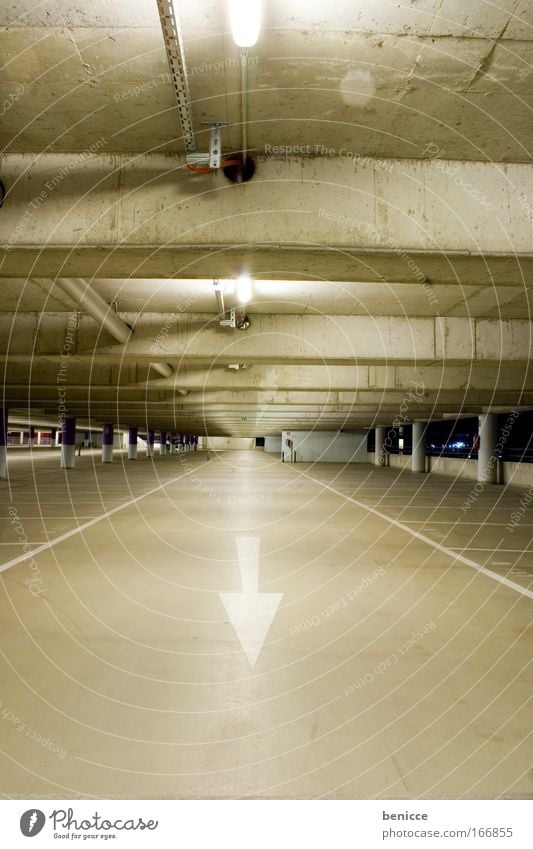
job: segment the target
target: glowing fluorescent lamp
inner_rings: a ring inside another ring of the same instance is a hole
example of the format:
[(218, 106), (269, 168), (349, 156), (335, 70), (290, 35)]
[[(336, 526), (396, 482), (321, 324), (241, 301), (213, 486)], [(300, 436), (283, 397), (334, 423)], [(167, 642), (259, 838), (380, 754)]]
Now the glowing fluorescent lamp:
[(250, 278), (247, 276), (242, 276), (238, 278), (236, 285), (236, 290), (237, 298), (240, 304), (245, 304), (249, 302), (252, 296), (252, 286)]
[(258, 39), (261, 21), (261, 0), (230, 0), (230, 22), (233, 39), (238, 46), (244, 48), (251, 47), (256, 43)]

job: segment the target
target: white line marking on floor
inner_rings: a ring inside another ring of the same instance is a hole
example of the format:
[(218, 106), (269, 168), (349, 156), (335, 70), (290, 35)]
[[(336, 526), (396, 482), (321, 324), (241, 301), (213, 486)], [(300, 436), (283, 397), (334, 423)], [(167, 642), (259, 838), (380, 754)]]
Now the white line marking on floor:
[(533, 600), (533, 592), (522, 586), (484, 567), (464, 556), (422, 534), (399, 521), (372, 507), (337, 490), (324, 482), (314, 478), (300, 470), (299, 474), (348, 501), (388, 522), (416, 538), (469, 567), (519, 593), (528, 598)]
[[(495, 548), (485, 548), (467, 545), (463, 547), (455, 546), (451, 546), (449, 550), (466, 551), (464, 550), (477, 551), (488, 551), (495, 552)], [(527, 553), (533, 553), (533, 549), (518, 549), (498, 548), (498, 553), (505, 553), (512, 552), (524, 554)]]
[[(40, 546), (27, 553), (7, 562), (0, 564), (0, 573), (18, 564), (34, 557), (42, 552), (79, 533), (93, 526), (99, 522), (129, 507), (150, 496), (192, 473), (190, 469), (174, 478), (156, 487), (145, 493), (140, 495), (101, 515), (86, 522)], [(197, 468), (199, 468), (205, 464), (201, 463)]]

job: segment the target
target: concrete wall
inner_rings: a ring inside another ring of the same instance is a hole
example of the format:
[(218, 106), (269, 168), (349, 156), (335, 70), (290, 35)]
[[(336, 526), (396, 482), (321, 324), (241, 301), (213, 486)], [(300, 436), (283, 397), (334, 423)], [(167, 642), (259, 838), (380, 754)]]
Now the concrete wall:
[(253, 450), (255, 447), (255, 438), (222, 437), (207, 437), (207, 449), (215, 451), (234, 450)]
[(269, 436), (265, 437), (265, 441), (264, 450), (267, 453), (275, 453), (280, 454), (281, 452), (282, 440), (281, 435), (279, 437), (275, 437)]
[[(396, 455), (390, 454), (388, 457), (388, 465), (391, 467), (395, 467), (399, 468), (406, 467), (410, 467), (411, 463), (411, 457), (407, 455), (400, 454)], [(372, 463), (374, 460), (374, 452), (372, 452), (371, 459)]]
[(529, 488), (533, 487), (533, 464), (523, 463), (515, 463), (509, 462), (504, 464), (504, 482), (517, 486)]
[[(457, 478), (472, 480), (477, 480), (477, 460), (446, 457), (426, 457), (428, 471), (434, 474)], [(499, 482), (526, 488), (533, 488), (533, 464), (507, 462), (503, 464), (503, 479)], [(392, 468), (405, 468), (410, 469), (411, 463), (411, 455), (400, 455), (388, 454), (386, 458), (386, 465)], [(374, 452), (368, 452), (366, 461), (373, 465), (375, 457)]]
[(311, 431), (283, 431), (282, 436), (282, 444), (285, 462), (291, 462), (291, 449), (285, 445), (286, 439), (292, 439), (295, 462), (367, 462), (366, 439), (366, 434)]
[(478, 465), (477, 460), (445, 457), (430, 457), (425, 459), (429, 466), (429, 471), (434, 474), (463, 478), (471, 480), (477, 480), (477, 469)]

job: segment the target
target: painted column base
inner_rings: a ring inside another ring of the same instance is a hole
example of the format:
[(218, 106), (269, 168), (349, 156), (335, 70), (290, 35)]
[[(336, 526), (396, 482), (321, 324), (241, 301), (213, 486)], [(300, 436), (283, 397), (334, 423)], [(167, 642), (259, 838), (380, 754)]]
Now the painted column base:
[(71, 445), (61, 444), (61, 462), (60, 464), (61, 468), (75, 468), (75, 445)]
[(136, 444), (134, 445), (128, 445), (128, 459), (131, 460), (136, 460), (137, 458), (137, 446)]
[(102, 463), (113, 463), (113, 445), (104, 444), (102, 447)]
[(7, 448), (3, 444), (0, 448), (0, 478), (8, 478), (7, 461)]

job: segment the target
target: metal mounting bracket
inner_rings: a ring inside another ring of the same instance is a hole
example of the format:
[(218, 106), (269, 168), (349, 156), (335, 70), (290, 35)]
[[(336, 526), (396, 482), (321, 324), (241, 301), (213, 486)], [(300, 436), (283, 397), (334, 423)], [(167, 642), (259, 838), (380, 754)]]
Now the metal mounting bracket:
[(222, 127), (229, 125), (225, 122), (202, 122), (202, 124), (210, 127), (210, 134), (209, 153), (200, 153), (196, 152), (188, 154), (186, 158), (187, 164), (193, 164), (202, 166), (206, 166), (213, 169), (220, 169), (222, 158)]

